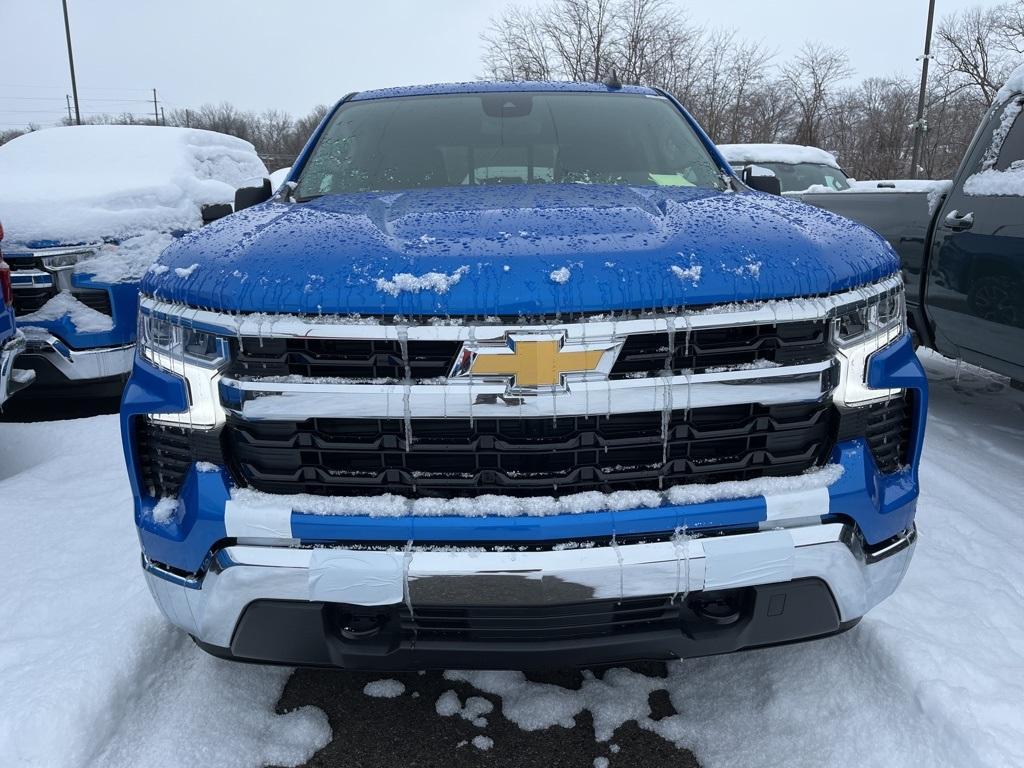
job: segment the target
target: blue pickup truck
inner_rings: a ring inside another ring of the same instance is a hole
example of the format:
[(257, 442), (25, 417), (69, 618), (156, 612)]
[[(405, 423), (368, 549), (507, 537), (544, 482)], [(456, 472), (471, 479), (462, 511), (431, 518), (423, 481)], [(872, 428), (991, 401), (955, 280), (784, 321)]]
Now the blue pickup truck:
[(122, 404), (121, 422), (146, 579), (165, 616), (213, 655), (249, 661), (375, 669), (438, 667), (520, 668), (688, 657), (825, 636), (848, 629), (897, 587), (912, 557), (927, 385), (907, 332), (903, 286), (894, 249), (870, 230), (826, 211), (753, 189), (735, 174), (691, 116), (667, 93), (643, 87), (553, 83), (473, 83), (362, 92), (342, 98), (312, 136), (282, 186), (250, 196), (251, 205), (173, 243), (142, 283), (139, 348)]
[[(16, 328), (10, 266), (4, 261), (2, 251), (0, 251), (0, 408), (2, 408), (8, 397), (29, 384), (34, 378), (34, 374), (30, 371), (14, 369), (15, 358), (25, 350), (25, 338)], [(0, 223), (0, 242), (4, 235), (2, 223)]]
[(162, 249), (179, 235), (201, 226), (203, 205), (222, 204), (234, 197), (236, 187), (267, 172), (251, 144), (238, 138), (209, 131), (169, 127), (93, 125), (47, 129), (32, 132), (0, 146), (0, 214), (7, 225), (6, 258), (10, 266), (14, 306), (27, 346), (19, 364), (36, 372), (36, 384), (18, 400), (120, 393), (129, 374), (135, 347), (139, 283)]

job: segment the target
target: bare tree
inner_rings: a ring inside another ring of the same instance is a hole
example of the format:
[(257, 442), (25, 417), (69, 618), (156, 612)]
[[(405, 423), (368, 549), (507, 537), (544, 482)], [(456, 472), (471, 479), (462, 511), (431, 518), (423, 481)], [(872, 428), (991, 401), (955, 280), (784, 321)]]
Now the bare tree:
[(828, 111), (831, 106), (833, 90), (837, 84), (852, 74), (845, 52), (819, 43), (807, 42), (802, 48), (794, 60), (786, 64), (782, 70), (782, 77), (789, 90), (797, 109), (798, 119), (792, 138), (797, 144), (817, 145), (823, 141), (822, 127)]
[(533, 14), (521, 8), (513, 6), (498, 20), (492, 20), (490, 27), (482, 36), (482, 41), (485, 45), (484, 63), (487, 74), (491, 79), (506, 80), (546, 80), (553, 76), (550, 45), (539, 19)]

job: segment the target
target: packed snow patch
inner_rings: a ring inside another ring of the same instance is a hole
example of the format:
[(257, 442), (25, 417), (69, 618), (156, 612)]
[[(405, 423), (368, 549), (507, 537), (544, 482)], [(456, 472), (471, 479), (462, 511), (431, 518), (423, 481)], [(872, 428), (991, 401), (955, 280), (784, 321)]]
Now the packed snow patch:
[(174, 497), (161, 497), (154, 506), (151, 513), (152, 517), (155, 522), (163, 524), (169, 522), (174, 516), (178, 509), (178, 499)]
[(845, 195), (861, 193), (922, 193), (926, 195), (929, 215), (933, 214), (945, 196), (952, 187), (952, 180), (883, 179), (877, 180), (851, 181), (849, 189), (839, 190), (823, 185), (813, 185), (800, 194), (819, 194), (824, 193)]
[(696, 287), (700, 281), (703, 267), (700, 265), (692, 265), (686, 268), (675, 265), (670, 266), (671, 271), (680, 281), (687, 282)]
[(482, 735), (478, 735), (472, 739), (473, 746), (482, 751), (488, 751), (494, 746), (494, 742), (492, 738)]
[(64, 317), (68, 318), (78, 332), (83, 333), (100, 333), (107, 332), (113, 329), (113, 318), (90, 307), (76, 299), (70, 292), (62, 291), (51, 298), (36, 311), (18, 318), (18, 322), (21, 327), (26, 327), (38, 322), (50, 322), (57, 321)]
[(174, 269), (175, 274), (180, 278), (186, 279), (190, 277), (195, 271), (199, 267), (199, 263), (194, 263), (189, 266), (184, 268), (179, 267)]
[(750, 143), (746, 144), (721, 144), (716, 146), (731, 166), (761, 163), (772, 163), (795, 164), (803, 163), (825, 165), (839, 169), (838, 161), (834, 155), (817, 147), (788, 144), (760, 143)]
[(674, 486), (664, 491), (618, 491), (610, 493), (586, 492), (558, 497), (519, 497), (492, 495), (464, 498), (411, 498), (390, 494), (371, 496), (334, 497), (309, 494), (268, 494), (249, 488), (232, 488), (231, 495), (233, 500), (250, 507), (287, 507), (297, 513), (378, 517), (489, 516), (541, 516), (658, 507), (667, 504), (685, 505), (828, 487), (841, 477), (844, 470), (840, 464), (831, 464), (798, 476), (770, 477), (706, 484), (691, 484)]
[(549, 278), (551, 281), (557, 284), (565, 284), (571, 279), (571, 270), (567, 267), (562, 267), (555, 270), (550, 273)]
[[(140, 570), (138, 540), (132, 518), (132, 499), (124, 466), (117, 415), (62, 422), (0, 423), (0, 495), (4, 524), (0, 555), (7, 569), (0, 605), (0, 765), (28, 768), (134, 768), (148, 765), (249, 767), (302, 764), (330, 739), (330, 729), (323, 713), (308, 706), (282, 715), (274, 711), (291, 670), (228, 662), (206, 655), (159, 614)], [(6, 500), (16, 500), (17, 515)]]
[(166, 232), (148, 232), (123, 240), (117, 244), (107, 243), (96, 249), (94, 255), (82, 259), (75, 267), (75, 273), (89, 275), (93, 281), (103, 283), (134, 282), (140, 280), (148, 270), (157, 274), (168, 271), (168, 267), (159, 267), (153, 264), (164, 249), (174, 241), (174, 237)]
[(457, 284), (469, 270), (469, 266), (463, 265), (450, 274), (435, 272), (429, 272), (419, 276), (408, 273), (400, 273), (393, 275), (391, 279), (380, 278), (376, 279), (376, 289), (395, 297), (404, 292), (417, 293), (424, 291), (433, 291), (440, 294), (447, 293), (450, 288)]
[(994, 104), (1001, 104), (1007, 101), (1015, 95), (1024, 93), (1024, 64), (1020, 64), (1011, 74), (1004, 85), (997, 93), (994, 99)]
[(363, 692), (366, 696), (377, 698), (396, 698), (402, 695), (406, 691), (405, 686), (402, 682), (392, 679), (384, 679), (367, 683), (364, 687)]
[(482, 716), (489, 714), (493, 711), (493, 704), (483, 697), (473, 696), (466, 699), (465, 706), (461, 703), (457, 693), (453, 690), (448, 690), (439, 697), (435, 705), (436, 712), (441, 716), (448, 717), (458, 715), (463, 719), (471, 722), (478, 727), (486, 727), (488, 721)]

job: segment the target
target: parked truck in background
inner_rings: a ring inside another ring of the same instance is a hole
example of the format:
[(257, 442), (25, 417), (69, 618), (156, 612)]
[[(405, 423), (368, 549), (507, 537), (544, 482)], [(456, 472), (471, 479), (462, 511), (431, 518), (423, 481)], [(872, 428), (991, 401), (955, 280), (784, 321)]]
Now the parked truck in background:
[(11, 273), (14, 309), (28, 346), (19, 364), (36, 372), (37, 383), (18, 399), (119, 394), (130, 370), (136, 337), (139, 283), (163, 248), (176, 238), (202, 225), (201, 206), (231, 201), (238, 186), (267, 173), (251, 144), (240, 139), (210, 131), (168, 127), (97, 125), (45, 129), (26, 134), (0, 146), (0, 215), (7, 227), (5, 250)]
[(212, 654), (251, 661), (364, 668), (543, 667), (693, 656), (818, 637), (848, 629), (896, 588), (911, 560), (927, 385), (907, 332), (898, 258), (882, 237), (839, 216), (745, 186), (682, 106), (659, 89), (588, 84), (480, 83), (361, 92), (345, 98), (326, 116), (277, 192), (170, 245), (142, 282), (139, 349), (122, 403), (121, 425), (146, 579), (164, 615)]
[(24, 336), (16, 329), (13, 294), (11, 282), (11, 272), (9, 266), (3, 258), (2, 245), (4, 234), (2, 222), (0, 222), (0, 408), (2, 408), (8, 397), (32, 382), (34, 378), (33, 372), (14, 368), (15, 358), (24, 351), (25, 345)]
[(920, 343), (953, 358), (961, 359), (1003, 374), (1018, 382), (1024, 381), (1024, 113), (1024, 65), (1013, 74), (984, 117), (951, 184), (942, 182), (899, 188), (854, 189), (842, 192), (815, 192), (799, 195), (802, 200), (864, 223), (883, 235), (899, 253), (906, 285), (910, 324)]

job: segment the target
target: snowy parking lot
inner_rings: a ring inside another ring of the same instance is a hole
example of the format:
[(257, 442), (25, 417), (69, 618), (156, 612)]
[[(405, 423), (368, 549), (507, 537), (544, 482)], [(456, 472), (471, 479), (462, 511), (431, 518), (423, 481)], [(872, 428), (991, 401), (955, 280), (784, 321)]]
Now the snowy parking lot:
[(903, 587), (851, 632), (830, 639), (727, 656), (590, 672), (456, 672), (380, 676), (229, 664), (206, 655), (165, 623), (148, 595), (141, 572), (116, 415), (51, 423), (0, 423), (0, 494), (4, 532), (0, 546), (6, 573), (0, 607), (0, 766), (171, 766), (353, 765), (591, 765), (812, 766), (833, 765), (1024, 766), (1024, 513), (1024, 395), (994, 375), (923, 352), (932, 388), (917, 521), (921, 539)]

